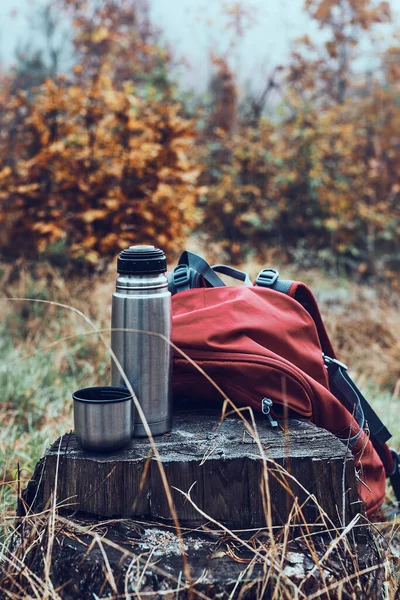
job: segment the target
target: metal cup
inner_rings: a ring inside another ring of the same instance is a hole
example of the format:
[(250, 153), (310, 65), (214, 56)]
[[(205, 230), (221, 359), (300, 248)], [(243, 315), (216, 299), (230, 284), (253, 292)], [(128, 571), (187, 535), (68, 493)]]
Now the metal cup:
[(132, 396), (126, 388), (114, 386), (95, 386), (81, 389), (73, 393), (74, 415), (74, 431), (80, 445), (86, 450), (100, 452), (109, 452), (117, 450), (129, 444), (131, 440), (133, 424), (132, 419)]

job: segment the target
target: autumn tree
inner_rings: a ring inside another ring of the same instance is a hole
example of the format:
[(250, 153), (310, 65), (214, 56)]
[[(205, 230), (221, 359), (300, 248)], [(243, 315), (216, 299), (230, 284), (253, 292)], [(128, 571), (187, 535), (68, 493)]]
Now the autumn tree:
[(62, 255), (73, 263), (98, 267), (124, 247), (133, 243), (158, 243), (169, 252), (178, 252), (192, 223), (199, 169), (192, 151), (194, 124), (182, 116), (180, 104), (172, 101), (152, 80), (151, 89), (146, 95), (140, 87), (164, 52), (154, 44), (150, 25), (143, 21), (146, 15), (145, 3), (107, 0), (93, 2), (61, 0), (64, 7), (74, 19), (76, 52), (81, 60), (70, 76), (51, 77), (37, 87), (33, 96), (22, 89), (8, 97), (0, 116), (2, 134), (0, 138), (0, 219), (2, 223), (0, 246), (3, 257), (12, 258), (21, 254), (30, 257)]
[(84, 78), (95, 77), (100, 67), (108, 69), (108, 75), (117, 87), (128, 81), (134, 82), (138, 91), (147, 85), (152, 86), (152, 93), (168, 95), (171, 86), (168, 75), (169, 55), (165, 47), (161, 45), (159, 28), (155, 27), (150, 18), (150, 8), (148, 0), (96, 0), (92, 2), (85, 0), (53, 0), (72, 23), (74, 28), (73, 41), (77, 62)]
[(213, 63), (215, 69), (216, 69), (210, 83), (210, 90), (212, 101), (211, 106), (210, 125), (214, 128), (220, 129), (226, 133), (231, 133), (235, 128), (237, 116), (237, 88), (233, 73), (224, 59), (213, 58)]
[(59, 12), (53, 1), (49, 0), (47, 4), (34, 7), (29, 14), (29, 34), (27, 39), (18, 43), (15, 54), (15, 63), (11, 70), (11, 80), (13, 93), (21, 89), (33, 94), (33, 87), (40, 85), (47, 77), (55, 77), (59, 72), (61, 67), (60, 63), (67, 50), (70, 34), (67, 27), (61, 26), (61, 20)]
[(399, 192), (400, 168), (398, 46), (394, 45), (379, 57), (380, 66), (365, 78), (356, 72), (354, 61), (361, 35), (370, 33), (373, 27), (388, 20), (390, 12), (388, 3), (376, 3), (370, 0), (306, 0), (305, 7), (327, 35), (321, 46), (306, 37), (298, 42), (288, 68), (279, 118), (262, 120), (255, 128), (239, 122), (236, 135), (231, 140), (221, 135), (219, 155), (229, 157), (218, 165), (211, 161), (202, 182), (208, 184), (208, 193), (202, 197), (207, 231), (221, 242), (234, 260), (240, 261), (245, 252), (256, 251), (262, 255), (266, 248), (280, 247), (280, 257), (298, 260), (307, 265), (318, 264), (370, 276), (386, 277), (396, 283), (400, 264), (396, 241), (400, 233)]
[(374, 25), (390, 21), (390, 7), (389, 2), (385, 1), (376, 2), (372, 0), (305, 0), (304, 8), (326, 36), (326, 40), (322, 45), (314, 44), (308, 35), (298, 40), (292, 56), (292, 63), (289, 70), (288, 81), (291, 88), (304, 99), (319, 103), (343, 103), (349, 90), (349, 85), (354, 77), (354, 61), (359, 43), (363, 34), (370, 32)]

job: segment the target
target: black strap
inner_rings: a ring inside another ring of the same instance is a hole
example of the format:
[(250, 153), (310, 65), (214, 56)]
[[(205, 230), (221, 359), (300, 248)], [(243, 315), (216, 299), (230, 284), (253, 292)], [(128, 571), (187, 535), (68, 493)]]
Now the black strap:
[(172, 295), (176, 293), (194, 288), (199, 288), (208, 286), (215, 287), (220, 287), (225, 285), (223, 282), (203, 258), (191, 252), (186, 251), (181, 254), (178, 265), (171, 272), (167, 274), (168, 282), (168, 288)]
[(354, 382), (348, 374), (346, 365), (335, 359), (324, 356), (325, 365), (328, 371), (330, 389), (335, 396), (352, 412), (354, 411), (357, 422), (359, 422), (359, 415), (363, 414), (364, 419), (367, 423), (372, 441), (379, 445), (384, 445), (392, 436), (386, 427), (370, 405)]
[(204, 283), (210, 287), (222, 287), (226, 284), (218, 277), (217, 273), (223, 274), (243, 282), (247, 286), (252, 286), (252, 283), (247, 273), (238, 269), (222, 264), (218, 264), (211, 267), (203, 258), (196, 254), (188, 251), (184, 251), (181, 256), (178, 264), (168, 276), (169, 289), (172, 294), (189, 289), (200, 287), (204, 287)]
[[(335, 359), (324, 356), (324, 361), (328, 372), (330, 388), (332, 392), (350, 411), (355, 413), (355, 417), (360, 427), (360, 434), (365, 421), (368, 425), (370, 434), (370, 438), (377, 452), (381, 459), (386, 471), (386, 476), (390, 478), (390, 481), (398, 503), (400, 503), (400, 457), (396, 450), (392, 449), (389, 450), (386, 444), (392, 435), (372, 408), (352, 379), (348, 374), (346, 365)], [(351, 446), (354, 438), (350, 438), (349, 442)], [(359, 420), (361, 413), (363, 417), (362, 421)]]
[(359, 427), (359, 432), (350, 438), (339, 438), (345, 443), (349, 444), (350, 447), (354, 446), (357, 442), (364, 428), (365, 422), (365, 416), (361, 400), (362, 396), (358, 389), (347, 374), (347, 366), (335, 359), (324, 356), (324, 362), (328, 372), (330, 390), (336, 397), (348, 410), (353, 416)]
[(247, 287), (252, 287), (252, 282), (248, 274), (245, 272), (230, 266), (223, 264), (212, 265), (212, 271), (223, 274), (243, 282)]
[(186, 265), (201, 275), (210, 287), (221, 287), (225, 286), (224, 282), (217, 275), (210, 266), (203, 258), (196, 254), (188, 251), (184, 251), (181, 256), (179, 260), (179, 265)]
[(390, 449), (393, 461), (393, 471), (389, 475), (391, 484), (396, 497), (397, 501), (400, 502), (400, 457), (396, 450)]

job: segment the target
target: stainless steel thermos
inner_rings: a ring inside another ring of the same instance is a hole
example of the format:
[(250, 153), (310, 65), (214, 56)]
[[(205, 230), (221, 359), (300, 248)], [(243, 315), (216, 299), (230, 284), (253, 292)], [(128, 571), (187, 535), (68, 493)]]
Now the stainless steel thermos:
[[(132, 246), (120, 253), (117, 262), (118, 277), (116, 281), (116, 289), (112, 301), (112, 327), (111, 346), (137, 397), (153, 435), (163, 434), (171, 430), (171, 388), (172, 356), (171, 347), (167, 342), (171, 336), (171, 295), (168, 289), (166, 259), (164, 252), (153, 246)], [(134, 414), (133, 436), (138, 437), (147, 435), (139, 416), (132, 402)], [(111, 383), (115, 386), (125, 386), (126, 384), (114, 360), (112, 360)], [(162, 337), (151, 334), (162, 334)]]

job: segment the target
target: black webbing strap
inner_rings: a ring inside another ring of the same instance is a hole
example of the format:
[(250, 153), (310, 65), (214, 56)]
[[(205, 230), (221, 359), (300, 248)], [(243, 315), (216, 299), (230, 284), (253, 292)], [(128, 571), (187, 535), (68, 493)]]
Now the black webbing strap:
[(211, 287), (221, 287), (225, 285), (224, 283), (212, 269), (207, 262), (195, 253), (184, 251), (181, 256), (178, 264), (171, 272), (167, 274), (168, 282), (168, 288), (172, 295), (187, 290), (194, 288)]
[(245, 272), (233, 267), (223, 264), (212, 265), (212, 271), (223, 274), (238, 280), (244, 282), (245, 286), (249, 287), (253, 285), (249, 275)]
[[(332, 392), (351, 412), (363, 414), (370, 433), (370, 438), (386, 470), (386, 476), (390, 478), (390, 482), (398, 502), (400, 502), (400, 457), (396, 450), (388, 448), (387, 443), (392, 436), (390, 432), (370, 405), (354, 382), (348, 374), (346, 365), (335, 359), (324, 356), (325, 365), (328, 371), (329, 383)], [(360, 426), (360, 422), (356, 419)]]
[(330, 390), (333, 394), (347, 409), (353, 416), (358, 425), (359, 430), (356, 435), (349, 438), (339, 438), (351, 447), (356, 444), (364, 428), (365, 422), (365, 415), (361, 400), (362, 396), (358, 389), (348, 376), (346, 365), (334, 359), (324, 356), (324, 362), (328, 372)]
[(196, 254), (188, 251), (184, 251), (181, 256), (179, 260), (179, 265), (186, 265), (201, 275), (210, 287), (221, 287), (225, 286), (224, 282), (217, 275), (210, 266), (203, 258)]
[(396, 450), (390, 449), (393, 461), (393, 469), (391, 473), (389, 473), (390, 482), (396, 497), (397, 501), (400, 502), (400, 457)]
[(392, 436), (386, 427), (370, 405), (354, 382), (348, 374), (346, 365), (335, 359), (331, 359), (330, 357), (324, 356), (325, 365), (328, 371), (330, 389), (335, 396), (352, 412), (355, 410), (363, 413), (369, 429), (371, 438), (376, 444), (381, 445), (385, 444)]
[(222, 264), (218, 264), (211, 267), (203, 258), (196, 254), (188, 251), (184, 251), (181, 256), (178, 264), (168, 276), (169, 291), (173, 295), (179, 292), (194, 288), (203, 287), (223, 287), (225, 284), (216, 273), (220, 273), (226, 275), (242, 282), (247, 286), (252, 286), (252, 283), (247, 273), (238, 269)]

